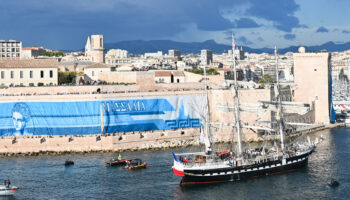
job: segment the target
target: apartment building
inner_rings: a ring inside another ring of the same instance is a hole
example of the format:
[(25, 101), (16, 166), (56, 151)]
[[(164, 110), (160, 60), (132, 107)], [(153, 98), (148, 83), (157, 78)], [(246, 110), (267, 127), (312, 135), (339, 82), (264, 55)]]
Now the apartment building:
[(213, 54), (211, 50), (204, 49), (202, 50), (201, 51), (201, 63), (202, 65), (206, 65), (210, 64), (213, 60)]
[(19, 60), (21, 56), (22, 46), (22, 42), (14, 40), (4, 41), (6, 40), (0, 40), (0, 60)]

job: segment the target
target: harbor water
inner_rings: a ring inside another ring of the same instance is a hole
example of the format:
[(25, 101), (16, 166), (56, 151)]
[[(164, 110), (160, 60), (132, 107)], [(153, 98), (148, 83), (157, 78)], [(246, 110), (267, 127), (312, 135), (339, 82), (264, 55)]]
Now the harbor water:
[[(319, 132), (312, 135), (323, 135), (327, 139), (321, 143), (310, 157), (308, 166), (294, 172), (256, 178), (243, 181), (181, 187), (179, 185), (181, 178), (173, 175), (171, 167), (173, 163), (171, 151), (182, 152), (199, 150), (196, 146), (179, 149), (172, 149), (152, 151), (132, 152), (125, 152), (121, 155), (130, 158), (140, 158), (148, 163), (147, 168), (133, 171), (127, 170), (122, 167), (107, 167), (105, 163), (113, 157), (117, 157), (119, 154), (103, 153), (77, 155), (0, 158), (0, 178), (5, 179), (9, 178), (14, 185), (20, 188), (14, 197), (4, 197), (0, 199), (152, 199), (241, 199), (350, 199), (350, 128), (338, 128)], [(336, 189), (327, 186), (332, 177), (341, 183)], [(75, 165), (65, 168), (64, 163), (67, 158), (74, 161)]]

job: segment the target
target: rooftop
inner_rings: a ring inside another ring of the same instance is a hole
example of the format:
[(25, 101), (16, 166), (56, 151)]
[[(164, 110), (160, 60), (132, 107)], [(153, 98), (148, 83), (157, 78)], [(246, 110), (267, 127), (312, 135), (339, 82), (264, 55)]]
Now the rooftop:
[(156, 77), (167, 77), (172, 75), (175, 76), (184, 76), (184, 72), (182, 71), (173, 71), (167, 70), (165, 71), (161, 70), (163, 71), (156, 70), (155, 72), (154, 70), (155, 76)]
[(115, 67), (112, 65), (110, 65), (102, 63), (98, 63), (84, 67), (87, 68), (106, 68)]
[(0, 68), (56, 68), (58, 67), (58, 63), (56, 59), (26, 59), (24, 60), (0, 60)]

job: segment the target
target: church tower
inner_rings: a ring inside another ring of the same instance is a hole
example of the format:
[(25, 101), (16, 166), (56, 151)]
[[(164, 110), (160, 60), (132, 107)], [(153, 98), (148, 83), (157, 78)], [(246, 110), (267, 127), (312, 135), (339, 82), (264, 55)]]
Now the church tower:
[(88, 36), (87, 42), (85, 46), (85, 56), (91, 58), (91, 61), (98, 63), (104, 63), (104, 36), (102, 35), (91, 35), (91, 40)]

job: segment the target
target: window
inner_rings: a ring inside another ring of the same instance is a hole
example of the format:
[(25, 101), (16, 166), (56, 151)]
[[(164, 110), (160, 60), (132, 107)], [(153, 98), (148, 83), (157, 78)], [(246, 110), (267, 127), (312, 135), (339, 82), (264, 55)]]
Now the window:
[(33, 78), (33, 71), (30, 71), (30, 78)]
[(103, 47), (103, 38), (100, 38), (100, 47)]
[(53, 78), (53, 70), (50, 70), (50, 78)]
[(23, 78), (23, 71), (20, 71), (20, 78)]
[(11, 79), (15, 78), (14, 77), (14, 71), (11, 71), (10, 74)]
[(93, 74), (95, 74), (93, 70), (92, 72), (92, 76), (96, 76)]
[(42, 69), (40, 72), (40, 77), (43, 78), (44, 78), (44, 71)]
[(5, 72), (3, 71), (1, 71), (1, 79), (4, 79), (5, 77)]

